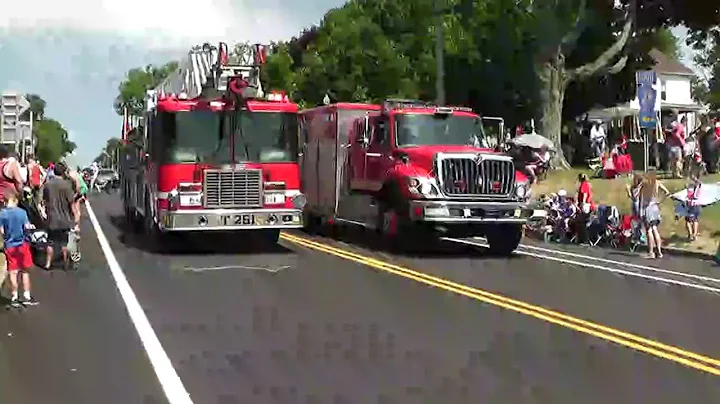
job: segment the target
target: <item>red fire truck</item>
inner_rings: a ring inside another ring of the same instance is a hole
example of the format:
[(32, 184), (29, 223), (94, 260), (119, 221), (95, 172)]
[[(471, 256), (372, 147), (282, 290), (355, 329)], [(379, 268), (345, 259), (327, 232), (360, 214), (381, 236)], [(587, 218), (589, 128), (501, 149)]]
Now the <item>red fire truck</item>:
[(125, 215), (131, 223), (139, 224), (144, 232), (152, 234), (160, 246), (173, 234), (204, 231), (254, 231), (253, 235), (277, 242), (281, 229), (301, 228), (305, 198), (300, 191), (298, 160), (298, 107), (282, 93), (264, 94), (260, 81), (260, 66), (265, 59), (263, 47), (258, 45), (237, 45), (232, 53), (223, 42), (216, 47), (207, 44), (193, 48), (177, 70), (146, 96), (146, 114), (140, 140), (127, 147), (122, 170), (122, 193)]
[(507, 255), (516, 249), (522, 237), (522, 226), (533, 213), (527, 206), (529, 187), (527, 178), (515, 169), (512, 159), (487, 147), (481, 117), (468, 108), (439, 106), (412, 100), (388, 100), (382, 105), (340, 103), (301, 111), (301, 140), (304, 149), (301, 164), (303, 191), (307, 198), (305, 222), (310, 231), (319, 225), (347, 223), (359, 225), (379, 231), (404, 247), (409, 247), (408, 243), (418, 243), (417, 235), (430, 235), (434, 237), (454, 237), (485, 236), (493, 253)]

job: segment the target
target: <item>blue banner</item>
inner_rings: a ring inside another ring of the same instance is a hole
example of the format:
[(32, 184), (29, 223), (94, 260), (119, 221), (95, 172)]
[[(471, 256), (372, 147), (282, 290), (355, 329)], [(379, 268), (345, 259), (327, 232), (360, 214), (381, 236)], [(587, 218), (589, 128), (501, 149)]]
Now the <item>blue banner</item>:
[(644, 128), (655, 128), (657, 124), (657, 115), (655, 109), (656, 100), (657, 96), (657, 92), (654, 86), (656, 82), (656, 75), (654, 71), (640, 71), (636, 73), (639, 104), (640, 104), (639, 119), (640, 126)]

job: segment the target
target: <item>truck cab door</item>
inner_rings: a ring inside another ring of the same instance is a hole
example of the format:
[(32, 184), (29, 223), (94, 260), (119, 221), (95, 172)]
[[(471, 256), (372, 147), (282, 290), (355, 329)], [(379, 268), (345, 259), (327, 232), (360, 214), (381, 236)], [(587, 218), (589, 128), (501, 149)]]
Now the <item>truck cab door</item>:
[(366, 178), (367, 152), (371, 142), (370, 121), (369, 117), (365, 115), (364, 119), (358, 119), (355, 123), (349, 140), (350, 154), (348, 161), (349, 167), (347, 172), (351, 173), (350, 182), (350, 188), (353, 190), (367, 190)]
[(384, 183), (386, 173), (389, 169), (392, 162), (390, 154), (389, 122), (387, 116), (379, 116), (373, 123), (371, 141), (367, 150), (366, 157), (366, 179), (367, 187), (372, 191), (379, 191)]

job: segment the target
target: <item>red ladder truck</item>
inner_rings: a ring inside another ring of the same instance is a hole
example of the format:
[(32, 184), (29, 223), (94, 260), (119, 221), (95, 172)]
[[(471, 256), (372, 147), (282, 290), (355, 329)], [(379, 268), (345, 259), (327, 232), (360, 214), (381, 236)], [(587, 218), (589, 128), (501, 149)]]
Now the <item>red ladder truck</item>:
[(413, 100), (387, 100), (383, 105), (348, 103), (339, 103), (301, 111), (301, 137), (304, 149), (301, 164), (303, 191), (307, 197), (305, 224), (311, 231), (319, 225), (353, 224), (376, 230), (405, 247), (422, 247), (422, 240), (429, 241), (438, 237), (458, 237), (485, 236), (492, 252), (503, 255), (509, 254), (517, 248), (523, 233), (523, 226), (533, 212), (527, 206), (530, 193), (528, 179), (516, 169), (511, 158), (488, 147), (481, 117), (468, 108), (440, 106)]
[(193, 47), (177, 69), (155, 88), (147, 92), (145, 101), (146, 113), (139, 138), (126, 145), (122, 173), (122, 197), (126, 219), (154, 237), (157, 246), (164, 246), (172, 235), (214, 231), (252, 232), (253, 236), (276, 242), (282, 229), (301, 228), (305, 198), (300, 191), (298, 160), (298, 106), (290, 101), (285, 94), (273, 92), (264, 95), (260, 79), (260, 68), (265, 58), (264, 46), (239, 44), (231, 54), (225, 42), (216, 47), (208, 44)]

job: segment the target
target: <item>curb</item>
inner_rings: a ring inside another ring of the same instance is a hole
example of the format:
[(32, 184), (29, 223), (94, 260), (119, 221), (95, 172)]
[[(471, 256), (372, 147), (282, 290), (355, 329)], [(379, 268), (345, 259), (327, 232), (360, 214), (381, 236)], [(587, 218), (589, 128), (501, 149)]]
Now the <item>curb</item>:
[[(663, 252), (673, 256), (697, 258), (710, 261), (716, 261), (715, 256), (711, 254), (703, 252), (689, 250), (670, 246), (663, 246)], [(544, 239), (539, 233), (529, 230), (525, 230), (524, 234), (526, 238), (542, 242), (544, 243)], [(607, 247), (599, 246), (595, 248), (607, 250), (613, 250)]]
[(666, 252), (672, 255), (699, 258), (712, 261), (715, 261), (715, 257), (711, 254), (703, 252), (689, 250), (681, 248), (674, 247), (668, 246), (663, 246), (663, 252)]

